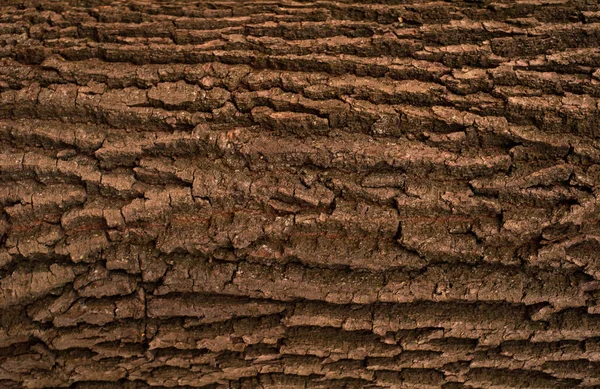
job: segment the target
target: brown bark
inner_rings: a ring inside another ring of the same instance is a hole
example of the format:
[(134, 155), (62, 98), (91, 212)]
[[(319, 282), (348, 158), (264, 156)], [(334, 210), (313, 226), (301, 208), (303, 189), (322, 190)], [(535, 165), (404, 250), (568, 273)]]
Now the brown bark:
[(205, 1), (3, 0), (0, 5), (0, 388), (10, 388), (367, 388), (600, 388), (600, 110), (600, 7), (595, 1), (567, 0), (422, 2), (418, 1)]

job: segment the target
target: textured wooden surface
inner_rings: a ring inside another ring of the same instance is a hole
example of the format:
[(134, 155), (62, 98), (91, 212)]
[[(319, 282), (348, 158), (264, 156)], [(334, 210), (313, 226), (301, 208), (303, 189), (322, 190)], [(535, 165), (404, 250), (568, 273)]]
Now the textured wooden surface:
[(191, 388), (600, 388), (600, 110), (600, 7), (596, 1), (287, 1), (2, 1), (0, 8), (0, 388), (69, 388), (85, 389), (186, 387)]

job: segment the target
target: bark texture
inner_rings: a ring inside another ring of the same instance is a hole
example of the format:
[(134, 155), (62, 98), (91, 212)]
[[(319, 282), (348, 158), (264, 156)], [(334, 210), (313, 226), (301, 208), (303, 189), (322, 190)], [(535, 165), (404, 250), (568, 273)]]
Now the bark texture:
[(600, 5), (588, 0), (391, 1), (195, 1), (1, 0), (0, 5), (0, 388), (7, 388), (274, 388), (600, 388)]

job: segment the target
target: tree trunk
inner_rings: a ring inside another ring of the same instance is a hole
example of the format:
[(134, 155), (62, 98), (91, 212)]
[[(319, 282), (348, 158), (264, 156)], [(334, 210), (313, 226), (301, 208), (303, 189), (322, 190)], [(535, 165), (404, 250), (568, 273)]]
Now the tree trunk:
[(0, 10), (0, 388), (8, 388), (350, 388), (600, 388), (600, 110), (600, 5), (587, 0), (475, 1), (199, 1), (2, 0)]

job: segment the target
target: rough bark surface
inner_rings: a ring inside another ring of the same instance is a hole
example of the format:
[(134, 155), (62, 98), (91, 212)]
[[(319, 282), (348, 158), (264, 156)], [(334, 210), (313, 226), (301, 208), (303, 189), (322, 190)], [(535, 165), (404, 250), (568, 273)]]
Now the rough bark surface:
[(47, 1), (1, 0), (0, 5), (0, 388), (8, 388), (337, 388), (600, 388), (600, 9), (597, 1), (571, 0), (416, 1), (120, 1), (74, 0)]

